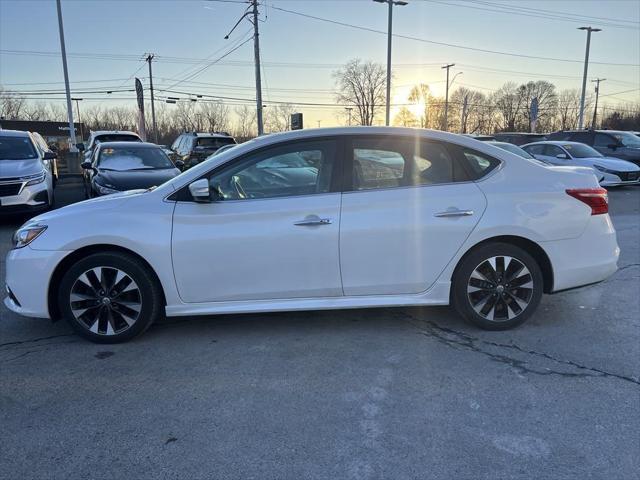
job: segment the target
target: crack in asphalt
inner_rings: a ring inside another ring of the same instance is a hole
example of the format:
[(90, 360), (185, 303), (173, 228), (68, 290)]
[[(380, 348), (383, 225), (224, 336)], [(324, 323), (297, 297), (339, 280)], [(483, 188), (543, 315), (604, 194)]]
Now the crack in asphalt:
[(19, 341), (8, 342), (0, 344), (0, 348), (7, 347), (7, 346), (11, 347), (13, 346), (27, 344), (32, 343), (58, 338), (75, 336), (75, 334), (62, 334), (58, 335), (55, 335), (30, 339)]
[[(452, 348), (460, 347), (483, 355), (494, 361), (511, 366), (519, 372), (545, 376), (554, 375), (571, 378), (606, 377), (622, 380), (640, 386), (640, 380), (633, 377), (609, 372), (598, 368), (586, 366), (570, 360), (559, 359), (547, 353), (526, 349), (514, 344), (508, 344), (490, 341), (475, 337), (467, 333), (444, 327), (430, 320), (418, 319), (410, 314), (402, 313), (403, 319), (417, 329), (420, 334), (438, 341)], [(543, 358), (559, 364), (568, 366), (585, 372), (565, 372), (544, 367), (544, 370), (535, 369), (529, 362), (505, 354), (495, 353), (481, 347), (481, 344), (498, 348), (514, 350), (524, 354)]]

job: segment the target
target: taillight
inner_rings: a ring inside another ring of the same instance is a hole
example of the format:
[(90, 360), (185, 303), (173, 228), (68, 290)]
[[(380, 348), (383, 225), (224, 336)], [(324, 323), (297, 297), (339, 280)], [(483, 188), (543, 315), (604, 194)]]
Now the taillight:
[(584, 189), (567, 189), (566, 193), (591, 207), (591, 215), (605, 214), (608, 213), (608, 199), (607, 190), (603, 188), (588, 188)]

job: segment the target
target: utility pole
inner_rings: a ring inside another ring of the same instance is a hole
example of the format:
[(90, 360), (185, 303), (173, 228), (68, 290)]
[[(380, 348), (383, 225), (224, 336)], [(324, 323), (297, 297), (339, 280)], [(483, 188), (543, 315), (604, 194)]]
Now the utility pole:
[(587, 35), (585, 56), (583, 76), (581, 97), (579, 115), (579, 123), (578, 128), (583, 130), (584, 124), (584, 108), (586, 91), (586, 87), (590, 46), (591, 33), (602, 31), (598, 28), (594, 28), (590, 27), (579, 27), (578, 30), (587, 30)]
[(345, 107), (346, 112), (347, 110), (348, 116), (348, 126), (351, 126), (352, 117), (352, 113), (353, 107)]
[(72, 104), (69, 83), (65, 44), (63, 23), (61, 5), (61, 0), (56, 0), (58, 20), (59, 32), (64, 76), (67, 108), (69, 125), (69, 132), (71, 145), (70, 146), (70, 151), (75, 151), (76, 147), (76, 138), (73, 117)]
[(155, 111), (154, 92), (152, 74), (152, 61), (155, 54), (149, 53), (145, 60), (148, 62), (150, 90), (151, 102), (152, 124), (153, 128), (155, 143), (158, 144), (158, 134), (156, 120)]
[(76, 107), (80, 129), (80, 137), (81, 143), (83, 142), (84, 138), (84, 134), (81, 119), (80, 113), (79, 102), (83, 100), (83, 98), (72, 98), (72, 100), (76, 102)]
[(390, 101), (391, 79), (392, 31), (393, 7), (396, 6), (403, 6), (408, 4), (408, 2), (401, 0), (372, 0), (378, 3), (388, 3), (388, 18), (387, 53), (386, 89), (386, 102), (385, 125), (390, 126)]
[(264, 131), (263, 124), (263, 105), (262, 100), (261, 77), (260, 54), (259, 39), (258, 16), (258, 0), (251, 0), (254, 30), (254, 55), (255, 71), (256, 93), (257, 119), (258, 136), (262, 135)]
[(449, 87), (449, 71), (451, 67), (455, 66), (455, 64), (448, 64), (440, 68), (445, 69), (446, 69), (446, 94), (445, 101), (444, 124), (444, 131), (448, 131), (448, 109)]
[(597, 112), (598, 104), (599, 92), (600, 82), (607, 80), (603, 78), (598, 78), (591, 81), (596, 83), (595, 91), (596, 95), (595, 104), (593, 113), (592, 126), (591, 128), (594, 129), (596, 128), (596, 124)]

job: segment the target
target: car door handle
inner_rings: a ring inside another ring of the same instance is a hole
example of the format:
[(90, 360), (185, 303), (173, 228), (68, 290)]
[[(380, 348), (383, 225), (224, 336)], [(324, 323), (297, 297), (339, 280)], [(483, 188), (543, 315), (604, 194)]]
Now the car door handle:
[(328, 218), (320, 218), (316, 216), (311, 216), (299, 221), (295, 222), (294, 225), (299, 226), (311, 226), (326, 225), (331, 224), (331, 220)]
[(473, 210), (461, 210), (458, 209), (454, 210), (449, 210), (437, 213), (433, 216), (438, 217), (452, 217), (471, 216), (474, 214)]

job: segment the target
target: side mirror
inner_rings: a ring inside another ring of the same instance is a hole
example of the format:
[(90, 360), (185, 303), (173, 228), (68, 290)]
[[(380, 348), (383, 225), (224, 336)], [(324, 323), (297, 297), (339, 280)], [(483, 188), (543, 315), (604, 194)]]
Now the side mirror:
[(80, 165), (82, 169), (89, 170), (93, 168), (91, 162), (89, 161), (86, 161), (82, 162), (81, 165)]
[(562, 153), (557, 155), (556, 154), (556, 158), (566, 160), (569, 158), (567, 154)]
[(616, 144), (611, 144), (607, 145), (607, 147), (608, 148), (615, 151), (618, 147), (618, 145)]
[(83, 152), (85, 149), (85, 147), (83, 143), (78, 143), (77, 142), (76, 147), (78, 150), (78, 151)]
[(200, 179), (193, 182), (189, 185), (189, 190), (195, 202), (207, 203), (211, 202), (211, 194), (208, 179)]
[(49, 151), (45, 152), (44, 151), (43, 160), (53, 160), (57, 158), (57, 154), (53, 152)]
[(184, 169), (185, 165), (185, 163), (181, 160), (176, 160), (174, 163), (176, 167), (182, 171)]

